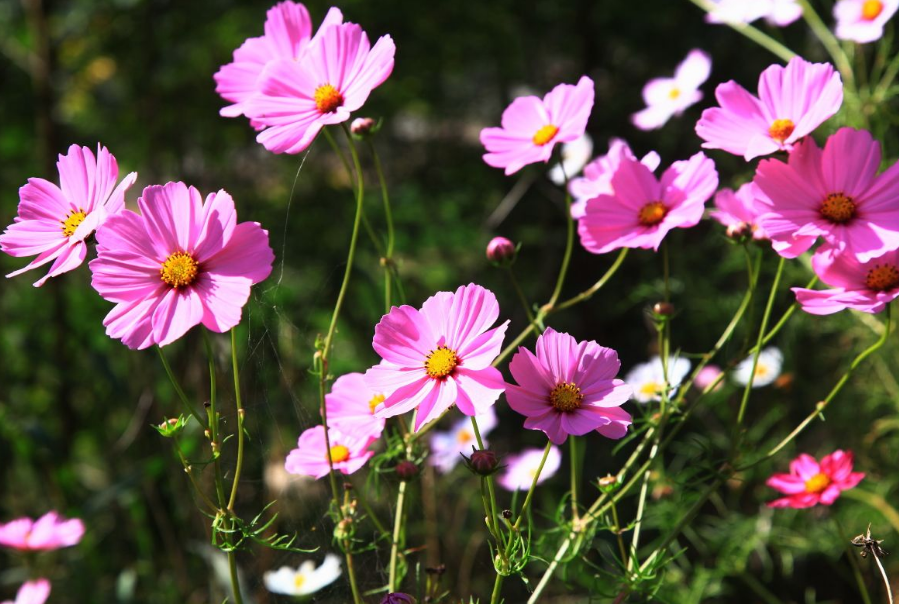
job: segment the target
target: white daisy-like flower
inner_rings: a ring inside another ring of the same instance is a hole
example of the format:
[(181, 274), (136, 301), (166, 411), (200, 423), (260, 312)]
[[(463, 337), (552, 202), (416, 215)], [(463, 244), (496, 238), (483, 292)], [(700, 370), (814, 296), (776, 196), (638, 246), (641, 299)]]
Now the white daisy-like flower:
[[(625, 378), (625, 382), (633, 388), (633, 400), (642, 403), (646, 403), (654, 401), (660, 401), (665, 388), (665, 380), (662, 362), (660, 356), (654, 356), (650, 361), (633, 367)], [(669, 399), (674, 395), (678, 387), (690, 371), (691, 363), (688, 359), (672, 356), (668, 359), (668, 383), (670, 387)]]
[[(753, 388), (765, 386), (771, 384), (780, 376), (783, 363), (783, 354), (778, 348), (770, 347), (762, 350), (759, 355), (752, 386)], [(752, 372), (753, 357), (751, 354), (735, 368), (732, 374), (733, 380), (737, 383), (744, 386), (748, 383)]]
[[(449, 431), (433, 433), (430, 440), (431, 450), (430, 463), (442, 473), (449, 473), (462, 459), (460, 454), (471, 455), (472, 451), (472, 446), (477, 444), (470, 417), (466, 416), (456, 421)], [(486, 436), (497, 426), (497, 417), (493, 407), (489, 407), (486, 412), (475, 416), (485, 447), (487, 443)]]
[(549, 170), (548, 175), (551, 181), (557, 185), (563, 185), (567, 179), (570, 179), (580, 173), (581, 171), (591, 159), (593, 150), (593, 139), (586, 133), (580, 137), (570, 142), (562, 144), (561, 149), (561, 162), (556, 164)]
[[(510, 491), (521, 490), (529, 490), (532, 484), (544, 454), (544, 449), (540, 448), (527, 449), (518, 455), (511, 456), (503, 460), (507, 467), (504, 473), (498, 480), (498, 484), (505, 489)], [(558, 447), (551, 446), (547, 459), (537, 481), (538, 485), (556, 474), (561, 464), (561, 453)]]
[(286, 566), (280, 568), (276, 571), (269, 571), (264, 574), (263, 578), (265, 586), (270, 592), (293, 596), (299, 596), (308, 595), (318, 591), (336, 580), (342, 573), (340, 557), (334, 554), (328, 553), (322, 565), (316, 568), (315, 563), (310, 560), (305, 561), (296, 569)]

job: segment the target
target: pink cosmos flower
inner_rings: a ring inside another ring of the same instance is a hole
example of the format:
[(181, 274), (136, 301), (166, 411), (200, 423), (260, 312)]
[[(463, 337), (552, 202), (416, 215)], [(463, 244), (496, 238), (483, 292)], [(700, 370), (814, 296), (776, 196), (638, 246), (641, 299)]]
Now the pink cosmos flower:
[(154, 344), (164, 346), (178, 339), (192, 327), (201, 323), (212, 331), (223, 332), (240, 323), (242, 308), (249, 298), (251, 286), (263, 280), (269, 275), (274, 257), (268, 242), (268, 233), (255, 222), (238, 223), (233, 200), (224, 190), (207, 195), (205, 203), (196, 188), (178, 182), (146, 188), (138, 202), (141, 214), (126, 210), (110, 218), (97, 233), (98, 258), (90, 262), (93, 287), (106, 299), (117, 304), (104, 320), (107, 334), (132, 348), (142, 349)]
[(328, 422), (329, 426), (341, 432), (358, 436), (368, 435), (379, 438), (384, 429), (386, 420), (374, 415), (376, 408), (384, 401), (385, 397), (383, 393), (371, 390), (366, 384), (362, 373), (350, 373), (337, 378), (333, 385), (331, 392), (325, 396)]
[(743, 185), (735, 192), (730, 189), (721, 189), (715, 196), (715, 209), (708, 214), (727, 228), (727, 236), (732, 237), (750, 236), (756, 240), (763, 240), (768, 239), (768, 235), (758, 223), (759, 216), (766, 211), (768, 206), (761, 204), (758, 200), (766, 197), (756, 185), (750, 182)]
[[(532, 448), (525, 450), (520, 454), (507, 457), (502, 461), (507, 466), (505, 471), (498, 479), (498, 484), (505, 489), (511, 491), (530, 489), (544, 454), (543, 448)], [(557, 447), (551, 446), (542, 470), (537, 480), (538, 485), (544, 482), (556, 474), (561, 464), (562, 455)]]
[(600, 254), (625, 247), (657, 250), (665, 236), (672, 228), (684, 228), (696, 225), (702, 217), (705, 201), (714, 193), (719, 181), (713, 161), (700, 152), (686, 161), (676, 162), (664, 172), (659, 181), (646, 166), (634, 159), (623, 158), (611, 181), (614, 193), (600, 195), (587, 202), (584, 215), (579, 221), (578, 230), (582, 245), (590, 252)]
[(501, 126), (482, 129), (480, 139), (488, 152), (482, 157), (489, 166), (504, 169), (506, 175), (511, 175), (530, 163), (548, 162), (555, 144), (574, 141), (583, 135), (594, 103), (594, 82), (589, 78), (583, 75), (576, 85), (561, 84), (545, 95), (542, 100), (535, 96), (517, 97), (503, 112)]
[(838, 38), (863, 43), (872, 42), (882, 38), (884, 25), (896, 12), (899, 7), (899, 0), (839, 0), (834, 7), (834, 15), (837, 21), (835, 33)]
[(783, 26), (788, 25), (802, 16), (802, 7), (794, 0), (713, 0), (715, 7), (706, 15), (706, 20), (711, 23), (749, 23), (763, 17), (772, 25)]
[(508, 367), (518, 385), (508, 385), (506, 395), (510, 408), (527, 417), (524, 428), (544, 431), (554, 444), (563, 444), (569, 435), (580, 436), (594, 430), (609, 438), (617, 439), (624, 436), (632, 420), (631, 416), (619, 407), (631, 397), (632, 389), (621, 380), (615, 378), (620, 368), (617, 352), (591, 341), (577, 342), (572, 336), (547, 328), (536, 342), (536, 356), (521, 346)]
[(14, 257), (37, 256), (30, 264), (6, 276), (12, 277), (54, 261), (48, 273), (33, 284), (37, 287), (43, 285), (47, 279), (75, 269), (84, 261), (87, 251), (85, 240), (110, 216), (122, 210), (124, 206), (124, 192), (135, 183), (137, 173), (129, 173), (117, 187), (118, 167), (115, 157), (99, 143), (96, 157), (88, 147), (70, 146), (67, 155), (60, 155), (57, 164), (60, 180), (60, 187), (41, 178), (31, 178), (19, 191), (20, 200), (17, 216), (0, 237), (0, 250)]
[(361, 468), (375, 453), (367, 449), (377, 438), (371, 435), (345, 434), (333, 428), (328, 431), (330, 454), (326, 444), (324, 426), (319, 425), (304, 431), (298, 439), (298, 447), (289, 453), (285, 462), (285, 470), (291, 474), (312, 476), (318, 479), (330, 474), (329, 455), (334, 468), (344, 474), (352, 474)]
[(810, 133), (839, 110), (843, 99), (843, 88), (840, 76), (830, 64), (813, 64), (795, 56), (786, 67), (772, 65), (762, 72), (759, 82), (759, 97), (754, 96), (732, 80), (716, 87), (716, 97), (721, 107), (706, 108), (696, 126), (696, 132), (704, 141), (703, 148), (719, 149), (742, 156), (747, 160), (781, 150), (789, 151), (796, 142)]
[[(233, 61), (221, 67), (214, 76), (217, 93), (232, 104), (220, 109), (220, 115), (227, 117), (237, 117), (243, 114), (245, 102), (259, 91), (259, 80), (264, 67), (271, 61), (282, 59), (296, 61), (300, 60), (307, 49), (312, 37), (312, 23), (307, 8), (302, 4), (284, 0), (267, 11), (264, 36), (248, 38), (233, 54)], [(342, 14), (338, 8), (331, 8), (322, 23), (319, 32), (329, 26), (342, 23)]]
[(478, 285), (470, 284), (459, 288), (454, 292), (439, 292), (425, 301), (420, 310), (407, 306), (395, 307), (376, 325), (373, 347), (385, 361), (369, 369), (365, 376), (367, 385), (373, 390), (388, 393), (383, 405), (375, 414), (379, 417), (392, 417), (418, 408), (414, 430), (436, 418), (455, 403), (464, 415), (478, 415), (493, 405), (506, 387), (500, 371), (490, 365), (500, 352), (508, 321), (496, 328), (488, 329), (499, 317), (499, 308), (494, 293)]
[(15, 601), (6, 601), (2, 604), (44, 604), (50, 594), (51, 588), (50, 582), (44, 578), (24, 583), (19, 589)]
[(80, 519), (63, 520), (54, 510), (47, 513), (35, 521), (29, 518), (25, 517), (14, 520), (0, 526), (0, 545), (24, 551), (52, 550), (75, 545), (81, 540), (85, 530), (83, 523)]
[(820, 235), (838, 252), (845, 250), (858, 256), (859, 261), (864, 262), (889, 250), (899, 248), (899, 163), (878, 176), (877, 171), (881, 161), (880, 144), (866, 131), (842, 128), (828, 139), (822, 152), (812, 138), (806, 139), (791, 152), (787, 164), (777, 160), (765, 160), (760, 163), (754, 181), (767, 198), (757, 198), (768, 209), (758, 220), (768, 234), (776, 251), (784, 257), (793, 258), (806, 252)]
[(861, 263), (854, 255), (846, 253), (834, 255), (827, 253), (815, 254), (812, 259), (813, 268), (822, 281), (833, 288), (824, 290), (814, 290), (802, 288), (792, 288), (804, 311), (817, 315), (831, 314), (848, 308), (869, 313), (880, 313), (888, 303), (899, 296), (899, 250), (895, 250)]
[[(477, 442), (470, 418), (465, 417), (453, 423), (452, 429), (446, 432), (434, 432), (430, 438), (431, 454), (428, 460), (442, 473), (448, 473), (462, 460), (461, 453), (470, 456), (472, 452), (472, 446), (476, 446)], [(498, 423), (494, 407), (488, 407), (485, 412), (475, 416), (484, 446), (488, 446), (487, 437)]]
[(698, 49), (690, 51), (685, 59), (677, 66), (673, 78), (656, 78), (651, 80), (644, 86), (642, 94), (647, 108), (632, 115), (632, 122), (639, 129), (650, 130), (662, 127), (671, 117), (680, 115), (688, 108), (702, 99), (703, 95), (699, 88), (709, 78), (711, 67), (711, 59), (708, 54)]
[(324, 126), (343, 122), (349, 119), (351, 113), (362, 107), (372, 90), (385, 81), (392, 71), (394, 64), (395, 45), (389, 35), (381, 37), (372, 48), (367, 35), (358, 24), (344, 23), (324, 27), (310, 44), (302, 61), (278, 60), (267, 63), (259, 79), (259, 93), (249, 97), (243, 104), (243, 112), (257, 124), (267, 128), (258, 134), (257, 141), (275, 153), (298, 153), (306, 149)]
[[(611, 182), (613, 176), (623, 158), (635, 159), (635, 156), (626, 142), (620, 139), (614, 138), (610, 141), (608, 153), (595, 159), (586, 165), (584, 169), (584, 176), (572, 179), (569, 184), (569, 191), (574, 199), (571, 208), (572, 217), (576, 219), (583, 217), (587, 200), (603, 194), (610, 195), (614, 193)], [(640, 161), (653, 173), (660, 165), (660, 156), (654, 151), (650, 151)]]
[(832, 454), (824, 456), (819, 464), (816, 459), (806, 454), (801, 454), (791, 462), (789, 474), (774, 474), (766, 481), (767, 485), (789, 496), (768, 503), (767, 506), (778, 508), (789, 507), (798, 509), (811, 507), (818, 504), (831, 505), (839, 496), (842, 491), (853, 488), (864, 478), (865, 474), (853, 472), (853, 454), (836, 449)]

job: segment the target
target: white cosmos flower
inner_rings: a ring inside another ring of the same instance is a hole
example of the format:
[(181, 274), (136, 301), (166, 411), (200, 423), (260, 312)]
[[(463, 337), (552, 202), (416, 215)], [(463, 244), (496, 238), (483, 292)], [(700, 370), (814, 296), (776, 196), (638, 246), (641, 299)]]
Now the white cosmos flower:
[(570, 142), (561, 144), (561, 162), (556, 164), (549, 170), (548, 175), (551, 181), (558, 185), (564, 185), (566, 178), (570, 179), (578, 174), (591, 159), (593, 150), (593, 139), (586, 133), (580, 137)]
[[(770, 347), (762, 350), (759, 356), (752, 387), (760, 387), (768, 385), (774, 382), (779, 376), (781, 372), (783, 361), (783, 357), (782, 353), (778, 348)], [(748, 383), (752, 371), (753, 357), (751, 354), (735, 368), (732, 375), (735, 382), (744, 386)]]
[[(430, 442), (432, 451), (429, 462), (442, 473), (449, 473), (462, 459), (460, 454), (471, 455), (472, 451), (472, 446), (477, 444), (470, 417), (466, 416), (456, 421), (450, 430), (445, 432), (433, 432)], [(497, 424), (497, 417), (494, 409), (491, 405), (484, 413), (475, 416), (485, 447), (487, 446), (487, 436)]]
[[(638, 365), (631, 369), (625, 378), (625, 382), (633, 388), (633, 400), (642, 403), (661, 400), (661, 396), (665, 388), (665, 380), (662, 362), (660, 356), (654, 356), (649, 362)], [(679, 386), (690, 370), (692, 364), (688, 359), (671, 356), (668, 361), (668, 383), (670, 387), (669, 398), (673, 396)]]
[(300, 596), (312, 594), (333, 582), (342, 575), (340, 556), (328, 553), (322, 565), (316, 568), (314, 562), (309, 560), (305, 561), (296, 569), (285, 566), (275, 571), (269, 571), (265, 573), (263, 578), (265, 586), (270, 592), (293, 596)]
[[(540, 448), (525, 449), (521, 454), (511, 456), (503, 460), (507, 467), (504, 473), (498, 480), (498, 484), (508, 491), (522, 490), (529, 491), (544, 454), (544, 449)], [(537, 484), (541, 483), (553, 476), (558, 470), (561, 464), (561, 453), (558, 447), (552, 445), (543, 468), (538, 479)]]

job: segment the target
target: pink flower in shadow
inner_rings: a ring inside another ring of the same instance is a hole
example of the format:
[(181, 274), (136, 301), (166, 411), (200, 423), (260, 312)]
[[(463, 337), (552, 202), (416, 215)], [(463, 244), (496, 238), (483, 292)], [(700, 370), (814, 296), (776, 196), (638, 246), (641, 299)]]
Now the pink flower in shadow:
[(864, 477), (864, 473), (853, 472), (853, 454), (836, 449), (832, 454), (824, 456), (820, 463), (808, 454), (801, 454), (791, 462), (789, 474), (774, 474), (766, 481), (767, 485), (788, 496), (766, 503), (770, 507), (780, 508), (787, 507), (800, 509), (814, 506), (818, 504), (831, 505), (839, 496), (842, 491), (855, 487)]

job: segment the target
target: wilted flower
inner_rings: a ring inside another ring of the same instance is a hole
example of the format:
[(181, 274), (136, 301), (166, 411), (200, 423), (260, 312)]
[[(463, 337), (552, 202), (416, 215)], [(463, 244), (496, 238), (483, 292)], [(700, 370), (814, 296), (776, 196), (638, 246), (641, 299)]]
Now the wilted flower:
[(85, 531), (84, 525), (80, 519), (63, 520), (55, 511), (50, 511), (35, 521), (29, 518), (25, 517), (14, 520), (0, 526), (0, 545), (24, 551), (52, 550), (75, 545), (80, 541)]
[(264, 574), (263, 579), (266, 589), (273, 593), (295, 596), (300, 596), (312, 594), (335, 581), (342, 574), (340, 557), (334, 554), (328, 553), (322, 565), (316, 568), (315, 563), (309, 560), (305, 561), (296, 569), (285, 566), (280, 568), (276, 571), (269, 571)]
[(899, 8), (899, 0), (839, 0), (834, 7), (834, 15), (837, 21), (835, 33), (838, 38), (863, 43), (874, 42), (882, 37), (884, 26)]
[(848, 308), (869, 313), (880, 313), (888, 303), (899, 296), (899, 250), (894, 250), (862, 263), (852, 254), (846, 253), (834, 255), (824, 253), (813, 255), (812, 264), (815, 272), (824, 283), (833, 288), (824, 290), (813, 290), (802, 288), (792, 288), (803, 310), (811, 314), (822, 315), (831, 314)]
[(789, 496), (767, 503), (769, 507), (807, 508), (818, 504), (831, 505), (839, 496), (842, 491), (853, 488), (864, 478), (865, 474), (853, 472), (853, 454), (836, 449), (832, 454), (824, 456), (819, 464), (816, 459), (806, 454), (801, 454), (791, 462), (789, 474), (774, 474), (766, 481), (767, 485)]
[(50, 582), (46, 579), (39, 579), (35, 581), (29, 581), (20, 586), (15, 601), (6, 601), (2, 604), (44, 604), (50, 594), (51, 588)]
[[(544, 454), (544, 449), (540, 448), (525, 449), (521, 454), (509, 456), (504, 460), (507, 465), (505, 472), (498, 478), (497, 483), (508, 491), (525, 490), (530, 489)], [(561, 464), (561, 453), (557, 446), (551, 446), (545, 463), (537, 481), (538, 485), (555, 475)]]
[(304, 431), (298, 439), (298, 447), (289, 453), (285, 462), (285, 468), (290, 474), (305, 475), (321, 478), (330, 473), (329, 459), (335, 470), (347, 474), (352, 474), (361, 468), (375, 453), (367, 449), (377, 438), (370, 435), (354, 435), (344, 434), (332, 428), (328, 432), (330, 450), (326, 446), (324, 426), (319, 425)]
[[(660, 356), (653, 356), (648, 363), (640, 364), (631, 369), (625, 378), (625, 382), (633, 389), (633, 397), (637, 402), (646, 403), (653, 401), (660, 401), (665, 388), (665, 374)], [(690, 370), (691, 362), (685, 358), (672, 356), (668, 358), (667, 371), (669, 390), (669, 398), (673, 396), (679, 386)]]
[(671, 117), (680, 115), (688, 108), (701, 100), (703, 95), (699, 88), (709, 78), (711, 67), (711, 57), (701, 50), (693, 49), (677, 67), (673, 78), (656, 78), (649, 81), (643, 88), (643, 98), (648, 108), (632, 115), (632, 121), (635, 126), (643, 130), (650, 130), (662, 127)]
[[(777, 379), (781, 372), (783, 361), (783, 353), (778, 349), (773, 347), (769, 347), (764, 349), (759, 353), (752, 388), (765, 386), (772, 383)], [(741, 385), (747, 385), (752, 374), (753, 354), (740, 362), (734, 370), (732, 376), (735, 382)]]

